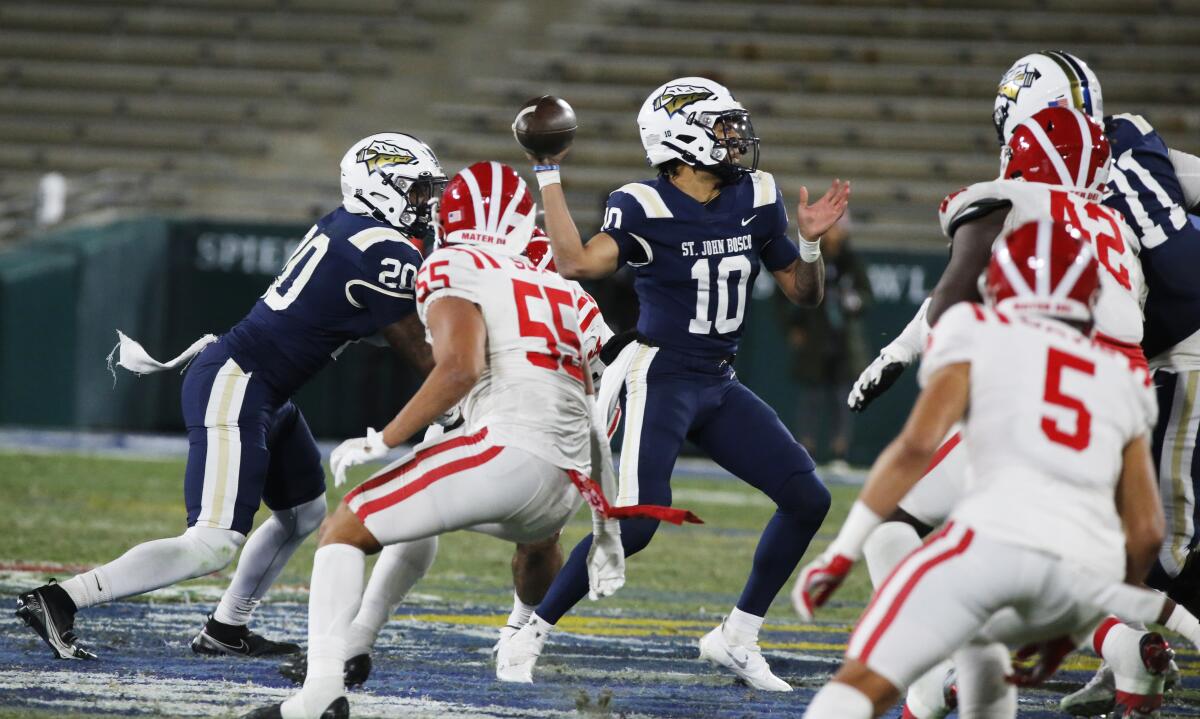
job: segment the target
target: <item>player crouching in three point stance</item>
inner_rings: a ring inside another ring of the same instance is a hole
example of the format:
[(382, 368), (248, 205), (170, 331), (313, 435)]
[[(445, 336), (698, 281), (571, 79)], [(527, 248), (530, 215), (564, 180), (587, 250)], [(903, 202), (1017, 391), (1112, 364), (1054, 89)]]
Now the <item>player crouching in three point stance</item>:
[[(559, 272), (572, 279), (601, 278), (628, 264), (635, 269), (640, 312), (637, 337), (606, 370), (604, 382), (625, 380), (624, 429), (618, 504), (671, 503), (670, 475), (685, 438), (692, 441), (730, 472), (766, 493), (779, 506), (761, 538), (746, 587), (729, 618), (700, 641), (700, 656), (730, 669), (756, 689), (788, 692), (791, 686), (771, 673), (756, 640), (769, 605), (796, 566), (828, 510), (831, 497), (814, 472), (814, 463), (768, 406), (735, 378), (732, 363), (739, 344), (752, 284), (764, 264), (793, 303), (817, 304), (823, 293), (823, 272), (818, 239), (846, 209), (850, 186), (838, 182), (812, 207), (803, 188), (799, 210), (801, 250), (788, 238), (786, 205), (771, 175), (757, 170), (758, 143), (747, 112), (723, 86), (704, 78), (690, 77), (671, 81), (650, 95), (638, 116), (642, 141), (658, 179), (625, 185), (610, 195), (603, 230), (584, 245), (568, 209), (559, 180), (558, 158), (540, 158), (535, 168), (546, 212), (546, 226)], [(586, 559), (592, 541), (586, 538), (575, 549), (528, 624), (497, 647), (497, 676), (504, 681), (528, 681), (551, 627), (587, 593)], [(657, 520), (630, 520), (620, 523), (625, 549), (630, 555), (646, 547), (658, 526)]]
[[(426, 372), (431, 362), (414, 309), (412, 284), (421, 261), (421, 239), (429, 226), (430, 202), (447, 182), (437, 159), (426, 145), (410, 135), (383, 132), (358, 141), (340, 161), (343, 205), (317, 222), (249, 314), (220, 339), (209, 336), (166, 365), (151, 359), (137, 343), (121, 335), (121, 365), (139, 374), (177, 367), (193, 358), (182, 387), (182, 408), (190, 443), (185, 479), (187, 529), (181, 536), (141, 543), (116, 560), (57, 585), (52, 583), (19, 596), (17, 613), (63, 658), (92, 656), (77, 644), (72, 628), (77, 609), (138, 594), (224, 569), (244, 545), (230, 588), (191, 646), (196, 653), (253, 656), (298, 652), (298, 645), (270, 641), (248, 630), (249, 617), (298, 546), (319, 526), (326, 509), (324, 474), (319, 450), (301, 413), (289, 398), (347, 344), (381, 333), (390, 345)], [(247, 538), (260, 502), (273, 511), (270, 517)]]
[(416, 283), (417, 308), (432, 344), (435, 366), (424, 384), (384, 430), (342, 443), (331, 456), (336, 482), (342, 482), (346, 467), (379, 458), (462, 401), (464, 425), (416, 447), (414, 452), (352, 489), (323, 526), (310, 584), (307, 673), (302, 691), (282, 704), (255, 710), (249, 717), (317, 718), (349, 716), (343, 685), (349, 628), (362, 599), (365, 556), (391, 544), (413, 541), (465, 528), (515, 542), (541, 541), (558, 533), (580, 504), (579, 485), (594, 504), (594, 542), (587, 569), (593, 596), (611, 595), (625, 581), (620, 529), (590, 477), (599, 477), (611, 492), (615, 484), (603, 421), (594, 412), (576, 308), (578, 299), (562, 276), (540, 270), (520, 255), (534, 228), (534, 204), (525, 184), (511, 167), (484, 161), (461, 171), (448, 185), (438, 212), (444, 245), (431, 254), (421, 268)]
[[(982, 281), (986, 306), (963, 302), (947, 310), (932, 331), (918, 377), (924, 389), (900, 435), (883, 451), (833, 545), (801, 573), (800, 602), (809, 609), (821, 606), (844, 579), (869, 535), (918, 481), (950, 427), (960, 420), (971, 478), (943, 530), (903, 560), (879, 588), (851, 636), (842, 668), (814, 699), (804, 716), (814, 719), (868, 719), (889, 710), (905, 687), (952, 653), (958, 667), (958, 708), (962, 717), (1016, 717), (1016, 684), (1037, 684), (1111, 612), (1131, 621), (1151, 621), (1161, 612), (1166, 598), (1138, 587), (1152, 565), (1165, 531), (1149, 448), (1156, 403), (1147, 370), (1089, 338), (1100, 281), (1098, 262), (1074, 225), (1043, 220), (1022, 224), (1000, 239)], [(1160, 635), (1141, 650), (1161, 672), (1171, 653)], [(1007, 646), (1025, 646), (1019, 657), (1039, 656), (1038, 664), (1012, 670)]]

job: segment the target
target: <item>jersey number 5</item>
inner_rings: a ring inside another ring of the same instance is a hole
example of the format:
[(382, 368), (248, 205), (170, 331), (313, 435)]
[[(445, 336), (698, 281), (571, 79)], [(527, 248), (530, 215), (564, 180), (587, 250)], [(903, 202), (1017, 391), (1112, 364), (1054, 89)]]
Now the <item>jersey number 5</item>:
[(1047, 404), (1071, 410), (1075, 415), (1074, 431), (1069, 433), (1063, 429), (1057, 420), (1045, 415), (1041, 419), (1042, 432), (1052, 441), (1078, 451), (1083, 451), (1090, 444), (1092, 415), (1081, 399), (1063, 393), (1061, 386), (1064, 371), (1073, 370), (1088, 376), (1094, 376), (1095, 366), (1093, 362), (1051, 347), (1048, 354), (1044, 400)]

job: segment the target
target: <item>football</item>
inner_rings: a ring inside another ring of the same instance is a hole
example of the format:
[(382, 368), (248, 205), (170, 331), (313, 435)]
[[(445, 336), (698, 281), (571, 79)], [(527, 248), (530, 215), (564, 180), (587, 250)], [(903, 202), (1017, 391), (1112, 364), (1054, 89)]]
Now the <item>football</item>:
[(536, 158), (547, 158), (557, 155), (570, 146), (573, 141), (577, 127), (577, 119), (574, 111), (566, 101), (552, 95), (543, 95), (526, 102), (518, 113), (512, 125), (514, 137), (525, 150)]

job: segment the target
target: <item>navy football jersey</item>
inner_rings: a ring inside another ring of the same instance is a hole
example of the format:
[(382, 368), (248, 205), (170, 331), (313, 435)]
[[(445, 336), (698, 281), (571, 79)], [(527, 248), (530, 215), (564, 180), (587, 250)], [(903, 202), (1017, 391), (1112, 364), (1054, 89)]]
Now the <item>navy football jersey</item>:
[(1142, 248), (1140, 256), (1148, 290), (1145, 312), (1144, 352), (1151, 358), (1200, 330), (1200, 283), (1197, 279), (1197, 270), (1200, 266), (1200, 231), (1187, 215), (1182, 188), (1169, 158), (1167, 144), (1141, 116), (1123, 114), (1105, 118), (1105, 131), (1111, 145), (1112, 161), (1108, 186), (1111, 192), (1102, 203), (1120, 211), (1138, 237)]
[(663, 178), (628, 184), (610, 194), (602, 231), (615, 238), (619, 248), (619, 262), (635, 269), (635, 286), (640, 306), (637, 331), (657, 345), (706, 357), (722, 357), (737, 353), (751, 291), (761, 264), (771, 271), (784, 269), (799, 256), (797, 247), (787, 236), (788, 219), (784, 201), (770, 174), (759, 170), (722, 189), (717, 197), (703, 205)]
[(262, 376), (284, 394), (291, 394), (331, 360), (345, 344), (368, 337), (415, 311), (413, 284), (423, 255), (416, 243), (391, 225), (338, 208), (316, 223), (248, 315), (223, 336), (242, 368)]

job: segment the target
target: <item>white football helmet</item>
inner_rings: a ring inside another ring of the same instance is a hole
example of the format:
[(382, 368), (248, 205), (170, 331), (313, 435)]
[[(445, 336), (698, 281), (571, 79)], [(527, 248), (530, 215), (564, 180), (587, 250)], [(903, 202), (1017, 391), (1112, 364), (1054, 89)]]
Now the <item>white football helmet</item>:
[(756, 169), (759, 157), (759, 138), (755, 135), (748, 112), (734, 98), (727, 88), (709, 79), (698, 77), (683, 77), (671, 81), (656, 89), (645, 101), (637, 117), (641, 137), (650, 166), (658, 166), (673, 159), (710, 171), (727, 181)]
[(1100, 83), (1087, 64), (1077, 57), (1062, 51), (1045, 51), (1028, 55), (1015, 62), (1003, 76), (998, 87), (994, 105), (993, 122), (1001, 144), (1006, 144), (1017, 126), (1040, 110), (1052, 106), (1068, 107), (1084, 112), (1103, 126), (1104, 116)]
[(341, 186), (344, 208), (354, 214), (371, 216), (415, 236), (421, 236), (429, 229), (432, 217), (431, 202), (439, 199), (448, 180), (433, 151), (424, 143), (413, 136), (401, 133), (387, 132), (369, 136), (354, 144), (341, 159)]

